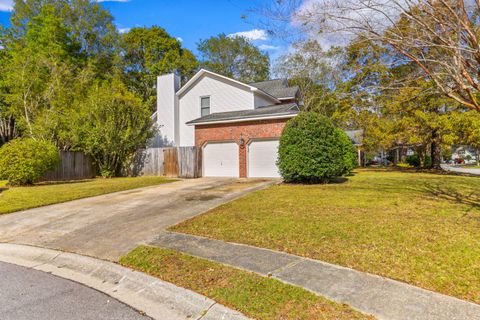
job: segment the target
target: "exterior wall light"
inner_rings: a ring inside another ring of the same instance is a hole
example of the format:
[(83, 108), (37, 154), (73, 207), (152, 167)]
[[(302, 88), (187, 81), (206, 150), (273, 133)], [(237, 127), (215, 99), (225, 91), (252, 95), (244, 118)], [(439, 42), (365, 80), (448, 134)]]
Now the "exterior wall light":
[(239, 142), (241, 147), (244, 147), (245, 145), (245, 140), (243, 136), (243, 133), (242, 135), (241, 133)]

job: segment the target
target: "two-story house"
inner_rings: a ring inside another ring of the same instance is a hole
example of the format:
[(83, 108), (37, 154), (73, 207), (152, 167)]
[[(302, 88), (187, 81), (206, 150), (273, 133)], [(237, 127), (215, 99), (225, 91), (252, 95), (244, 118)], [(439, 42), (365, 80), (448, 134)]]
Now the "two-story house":
[(195, 146), (202, 149), (202, 159), (203, 177), (279, 177), (277, 165), (279, 139), (287, 121), (299, 113), (298, 103), (300, 96), (298, 87), (290, 87), (286, 80), (281, 79), (248, 84), (202, 69), (181, 88), (179, 78), (174, 73), (157, 77), (157, 110), (156, 117), (159, 129), (159, 140), (162, 146)]

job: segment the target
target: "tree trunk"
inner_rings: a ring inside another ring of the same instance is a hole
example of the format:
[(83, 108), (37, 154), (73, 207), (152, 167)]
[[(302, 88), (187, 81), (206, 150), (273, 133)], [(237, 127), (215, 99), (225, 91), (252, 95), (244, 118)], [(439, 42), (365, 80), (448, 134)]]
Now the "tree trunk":
[(17, 136), (17, 133), (15, 120), (12, 116), (8, 116), (8, 117), (0, 119), (0, 145), (4, 144), (13, 139)]
[(440, 140), (441, 138), (437, 130), (433, 130), (432, 132), (431, 153), (431, 169), (441, 169), (441, 145)]
[(423, 146), (417, 148), (417, 152), (419, 160), (419, 167), (422, 168), (425, 166), (426, 149), (425, 146), (421, 145)]
[(396, 146), (398, 147), (394, 150), (394, 164), (397, 165), (400, 161), (400, 147)]
[(476, 163), (477, 167), (480, 166), (480, 158), (479, 160), (480, 150), (478, 149), (476, 149)]

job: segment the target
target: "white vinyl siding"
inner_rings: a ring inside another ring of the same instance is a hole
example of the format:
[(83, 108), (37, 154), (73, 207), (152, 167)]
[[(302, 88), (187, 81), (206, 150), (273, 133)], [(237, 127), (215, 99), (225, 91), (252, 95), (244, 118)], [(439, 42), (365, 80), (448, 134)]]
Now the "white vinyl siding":
[(205, 145), (203, 149), (203, 177), (239, 177), (239, 146), (234, 142), (210, 142)]
[(263, 97), (258, 94), (255, 94), (254, 99), (254, 106), (255, 108), (267, 106), (276, 104), (275, 103), (275, 101), (271, 99), (268, 99)]
[(188, 126), (184, 123), (201, 117), (201, 109), (199, 106), (199, 98), (205, 96), (210, 96), (210, 113), (245, 110), (250, 109), (254, 109), (254, 94), (247, 88), (241, 87), (233, 83), (226, 83), (212, 76), (208, 75), (201, 78), (188, 90), (179, 97), (179, 124), (180, 146), (194, 146), (194, 126)]
[(261, 177), (276, 178), (280, 177), (280, 173), (276, 164), (278, 157), (278, 152), (279, 140), (254, 140), (249, 143), (247, 151), (247, 167), (248, 167), (247, 171), (248, 177)]

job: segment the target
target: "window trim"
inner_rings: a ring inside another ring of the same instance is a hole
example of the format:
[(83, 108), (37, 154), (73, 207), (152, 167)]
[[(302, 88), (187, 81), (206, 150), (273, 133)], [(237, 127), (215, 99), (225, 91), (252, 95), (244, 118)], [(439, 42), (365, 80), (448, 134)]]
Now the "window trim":
[[(200, 116), (203, 117), (211, 114), (210, 109), (211, 111), (211, 96), (209, 95), (205, 96), (200, 96)], [(203, 110), (207, 108), (204, 108), (202, 105), (202, 100), (206, 98), (208, 98), (208, 102), (209, 102), (208, 106), (208, 114), (204, 115), (203, 114)]]

